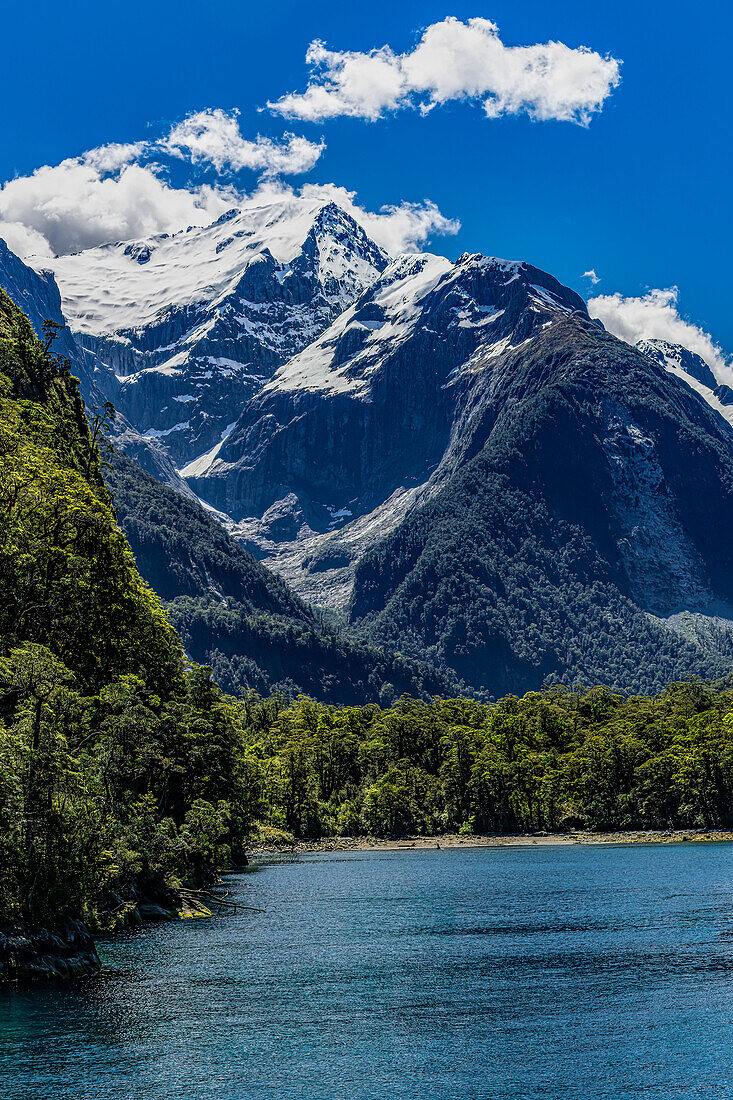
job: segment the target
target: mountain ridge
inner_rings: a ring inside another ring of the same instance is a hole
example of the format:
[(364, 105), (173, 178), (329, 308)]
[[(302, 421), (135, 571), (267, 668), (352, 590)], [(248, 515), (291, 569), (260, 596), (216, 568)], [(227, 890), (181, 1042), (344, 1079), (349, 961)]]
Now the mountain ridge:
[[(107, 246), (93, 254), (112, 257), (138, 288), (168, 255), (169, 276), (204, 239), (229, 282), (205, 282), (206, 266), (188, 271), (173, 303), (189, 335), (169, 347), (154, 323), (132, 334), (152, 365), (118, 380), (122, 392), (137, 392), (148, 434), (177, 466), (179, 477), (239, 542), (288, 581), (308, 603), (345, 617), (356, 637), (403, 651), (482, 693), (538, 686), (546, 679), (596, 678), (628, 691), (685, 674), (723, 675), (730, 671), (726, 643), (711, 619), (733, 617), (728, 521), (733, 450), (727, 395), (705, 363), (686, 349), (651, 340), (635, 349), (608, 335), (577, 294), (531, 264), (466, 253), (454, 262), (424, 252), (388, 258), (356, 223), (335, 206), (284, 206), (230, 213), (212, 226), (152, 242)], [(263, 350), (273, 335), (272, 308), (292, 338), (268, 358)], [(86, 264), (88, 282), (92, 253), (60, 260), (59, 272)], [(245, 388), (240, 377), (255, 344), (261, 357)], [(101, 355), (111, 335), (83, 336)], [(679, 629), (680, 615), (697, 616), (698, 627)], [(604, 676), (603, 653), (608, 652), (611, 672)], [(716, 540), (710, 515), (724, 531)]]
[(48, 262), (60, 280), (64, 307), (80, 344), (105, 362), (118, 385), (118, 406), (144, 436), (161, 441), (179, 467), (205, 453), (225, 437), (233, 407), (241, 407), (266, 382), (281, 363), (312, 341), (386, 265), (387, 258), (349, 214), (329, 202), (298, 200), (293, 196), (268, 204), (229, 211), (212, 224), (142, 241), (108, 245)]
[[(688, 674), (723, 675), (728, 667), (672, 640), (663, 619), (685, 609), (705, 613), (717, 600), (730, 607), (733, 572), (730, 496), (733, 486), (733, 442), (728, 425), (657, 365), (577, 313), (539, 335), (530, 352), (508, 352), (494, 363), (508, 383), (497, 410), (497, 380), (477, 374), (479, 392), (468, 396), (467, 413), (475, 438), (471, 452), (459, 456), (437, 494), (357, 564), (349, 619), (383, 642), (399, 634), (405, 652), (419, 652), (494, 692), (528, 689), (549, 677), (609, 682), (626, 691)], [(704, 447), (710, 464), (680, 461), (680, 437), (689, 456)], [(595, 632), (582, 629), (583, 617), (606, 616)], [(541, 372), (550, 372), (549, 384), (535, 385)], [(714, 528), (710, 513), (722, 518)]]

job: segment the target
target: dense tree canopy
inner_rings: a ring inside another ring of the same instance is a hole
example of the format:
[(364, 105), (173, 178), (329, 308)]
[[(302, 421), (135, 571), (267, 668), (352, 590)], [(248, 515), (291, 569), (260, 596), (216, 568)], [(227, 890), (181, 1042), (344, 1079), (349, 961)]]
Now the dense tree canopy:
[(37, 341), (26, 318), (0, 290), (0, 921), (53, 922), (109, 904), (111, 895), (137, 884), (206, 880), (231, 854), (251, 815), (241, 775), (246, 755), (237, 713), (204, 671), (188, 666), (181, 645), (156, 595), (141, 579), (127, 541), (117, 525), (101, 476), (99, 450), (67, 364), (50, 354), (50, 344)]
[(392, 707), (328, 708), (303, 698), (284, 710), (272, 700), (251, 707), (244, 734), (253, 760), (260, 761), (261, 804), (268, 823), (303, 837), (339, 834), (408, 835), (451, 831), (513, 833), (563, 829), (574, 823), (595, 831), (733, 826), (733, 694), (698, 682), (675, 683), (655, 697), (638, 696), (627, 699), (604, 688), (570, 689), (559, 686), (486, 705), (469, 699), (422, 701), (403, 698)]

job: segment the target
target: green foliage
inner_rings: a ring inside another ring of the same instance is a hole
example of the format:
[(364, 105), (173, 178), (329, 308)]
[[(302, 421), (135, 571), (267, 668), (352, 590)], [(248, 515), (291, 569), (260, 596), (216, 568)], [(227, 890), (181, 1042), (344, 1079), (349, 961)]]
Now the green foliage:
[(98, 452), (90, 433), (74, 380), (47, 353), (10, 299), (0, 290), (0, 593), (0, 643), (6, 652), (28, 640), (43, 644), (76, 673), (82, 686), (94, 690), (112, 676), (134, 671), (155, 677), (157, 688), (181, 678), (183, 653), (157, 598), (140, 579), (128, 544), (116, 524), (100, 474)]
[(733, 695), (698, 683), (677, 683), (655, 697), (624, 698), (604, 688), (570, 689), (558, 686), (488, 705), (465, 699), (424, 702), (404, 698), (387, 711), (374, 706), (336, 710), (303, 698), (283, 710), (272, 701), (250, 705), (245, 731), (249, 750), (260, 760), (261, 802), (269, 825), (290, 830), (297, 836), (434, 834), (440, 831), (514, 833), (562, 829), (581, 822), (592, 830), (733, 826)]
[(110, 906), (115, 896), (127, 897), (133, 888), (143, 891), (210, 881), (217, 869), (238, 859), (255, 813), (261, 813), (259, 764), (245, 743), (240, 705), (224, 696), (205, 670), (195, 667), (184, 675), (182, 684), (165, 699), (151, 693), (140, 678), (127, 674), (90, 696), (76, 691), (74, 675), (44, 646), (25, 643), (0, 661), (0, 702), (7, 719), (0, 729), (0, 924), (20, 918), (27, 923), (55, 922), (67, 915), (95, 917), (96, 910)]
[(210, 880), (220, 865), (238, 857), (254, 812), (260, 810), (237, 706), (210, 680), (209, 670), (188, 667), (179, 641), (157, 596), (139, 577), (131, 550), (117, 524), (100, 473), (99, 447), (114, 413), (109, 405), (96, 412), (90, 428), (67, 364), (50, 356), (52, 328), (44, 344), (36, 339), (26, 318), (0, 290), (0, 922), (56, 923), (68, 915), (94, 914), (135, 890)]

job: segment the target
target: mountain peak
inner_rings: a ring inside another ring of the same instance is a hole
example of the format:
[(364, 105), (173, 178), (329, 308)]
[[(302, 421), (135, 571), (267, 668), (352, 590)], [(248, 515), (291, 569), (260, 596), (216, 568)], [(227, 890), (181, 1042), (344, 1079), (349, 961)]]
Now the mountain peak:
[(635, 346), (644, 354), (662, 366), (689, 386), (728, 421), (733, 424), (733, 393), (729, 386), (720, 383), (712, 369), (700, 355), (681, 345), (657, 338), (639, 340)]
[(352, 254), (357, 255), (375, 268), (376, 272), (382, 272), (389, 262), (389, 256), (369, 236), (363, 227), (347, 212), (331, 200), (320, 208), (314, 220), (309, 236), (313, 239), (322, 255), (335, 245)]
[(718, 384), (713, 372), (706, 362), (700, 356), (681, 345), (657, 338), (639, 340), (636, 346), (646, 355), (662, 365), (670, 371), (681, 370), (704, 385), (714, 390)]

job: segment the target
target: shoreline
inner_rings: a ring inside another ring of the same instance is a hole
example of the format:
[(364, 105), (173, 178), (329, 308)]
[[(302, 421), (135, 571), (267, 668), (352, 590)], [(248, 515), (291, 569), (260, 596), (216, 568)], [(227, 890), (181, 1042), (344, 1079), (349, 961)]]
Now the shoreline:
[(103, 967), (96, 949), (97, 940), (129, 933), (144, 925), (163, 922), (174, 923), (179, 921), (212, 917), (212, 912), (194, 891), (165, 887), (149, 895), (140, 895), (134, 889), (126, 899), (112, 895), (117, 908), (107, 911), (101, 923), (91, 924), (80, 919), (66, 918), (57, 926), (31, 926), (18, 922), (8, 925), (0, 925), (0, 991), (56, 983), (63, 985), (99, 974)]
[(635, 830), (606, 833), (579, 831), (568, 833), (545, 833), (508, 835), (492, 834), (417, 836), (391, 839), (371, 837), (328, 837), (315, 840), (297, 840), (291, 843), (253, 845), (247, 849), (248, 857), (279, 856), (342, 852), (416, 850), (451, 850), (471, 848), (563, 847), (575, 845), (593, 845), (600, 846), (637, 844), (712, 843), (733, 842), (733, 829), (701, 829)]

